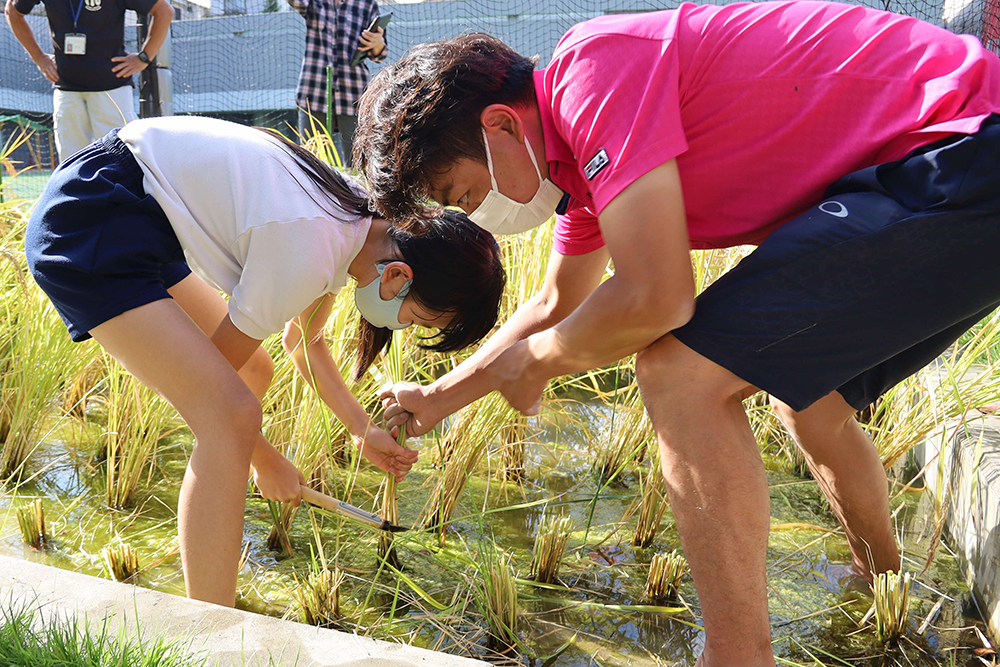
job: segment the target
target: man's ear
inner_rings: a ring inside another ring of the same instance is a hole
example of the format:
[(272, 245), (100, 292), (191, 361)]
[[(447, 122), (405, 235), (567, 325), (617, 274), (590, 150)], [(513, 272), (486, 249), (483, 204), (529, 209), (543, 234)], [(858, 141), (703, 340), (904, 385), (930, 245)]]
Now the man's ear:
[(523, 143), (523, 126), (519, 115), (512, 107), (502, 104), (494, 104), (485, 107), (481, 113), (480, 121), (487, 134), (495, 133), (505, 133), (513, 136), (518, 142)]

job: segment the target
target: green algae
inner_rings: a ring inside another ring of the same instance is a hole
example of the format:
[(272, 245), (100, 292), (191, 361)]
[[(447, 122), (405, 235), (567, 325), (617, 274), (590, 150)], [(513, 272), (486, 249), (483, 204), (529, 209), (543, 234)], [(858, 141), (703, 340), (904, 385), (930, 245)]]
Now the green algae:
[[(519, 634), (521, 657), (561, 666), (693, 664), (702, 642), (696, 592), (689, 578), (681, 585), (679, 608), (652, 607), (643, 597), (647, 565), (654, 554), (681, 546), (668, 510), (649, 549), (631, 547), (634, 508), (640, 489), (635, 475), (624, 475), (613, 484), (601, 484), (590, 470), (594, 443), (587, 438), (587, 423), (595, 419), (593, 407), (578, 405), (566, 414), (534, 419), (524, 484), (504, 483), (486, 469), (470, 478), (444, 535), (414, 531), (398, 535), (395, 543), (403, 566), (397, 572), (377, 557), (377, 532), (333, 514), (303, 506), (289, 529), (295, 555), (287, 556), (266, 548), (271, 519), (265, 501), (248, 495), (244, 539), (251, 546), (239, 580), (238, 607), (298, 620), (293, 593), (296, 578), (308, 572), (320, 541), (329, 563), (346, 573), (340, 596), (344, 630), (462, 654), (487, 655), (483, 641), (484, 622), (473, 603), (475, 565), (486, 543), (512, 554), (522, 610)], [(180, 480), (192, 445), (189, 432), (181, 430), (159, 444), (153, 474), (130, 511), (112, 511), (103, 506), (100, 463), (87, 456), (87, 447), (49, 441), (35, 460), (46, 472), (0, 499), (0, 511), (5, 511), (0, 540), (1, 552), (101, 577), (100, 547), (116, 538), (125, 539), (138, 550), (143, 568), (139, 585), (183, 595), (183, 579), (176, 550), (176, 503)], [(850, 556), (843, 536), (815, 482), (796, 476), (785, 458), (765, 450), (772, 509), (768, 564), (776, 654), (795, 663), (878, 665), (893, 654), (874, 644), (872, 629), (858, 625), (872, 602), (846, 587)], [(961, 614), (969, 595), (954, 559), (941, 547), (915, 587), (914, 627), (942, 595), (947, 598), (938, 626), (966, 627), (973, 622)], [(527, 580), (534, 536), (546, 514), (557, 511), (570, 517), (571, 533), (557, 584), (543, 587)], [(423, 452), (420, 462), (400, 486), (400, 523), (416, 526), (436, 479), (433, 436), (415, 444)], [(929, 537), (919, 492), (909, 492), (893, 500), (910, 571), (919, 571), (926, 559)], [(17, 498), (42, 496), (56, 545), (48, 552), (34, 552), (22, 545), (11, 517)], [(894, 650), (912, 664), (935, 664), (966, 638), (961, 631), (933, 630)], [(332, 479), (336, 496), (373, 511), (381, 473), (364, 467)]]

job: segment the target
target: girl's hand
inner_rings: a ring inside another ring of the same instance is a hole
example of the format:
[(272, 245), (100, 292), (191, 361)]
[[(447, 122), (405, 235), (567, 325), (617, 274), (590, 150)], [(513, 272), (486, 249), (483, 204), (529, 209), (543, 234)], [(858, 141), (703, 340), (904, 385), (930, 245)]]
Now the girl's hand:
[(253, 479), (263, 498), (274, 501), (289, 502), (298, 507), (301, 501), (301, 494), (300, 485), (305, 484), (304, 476), (291, 462), (271, 446), (264, 447), (259, 444), (254, 451), (252, 462)]
[(368, 431), (361, 436), (354, 436), (354, 442), (359, 448), (363, 456), (380, 469), (393, 474), (399, 482), (404, 478), (418, 458), (418, 452), (400, 446), (389, 433), (371, 424)]

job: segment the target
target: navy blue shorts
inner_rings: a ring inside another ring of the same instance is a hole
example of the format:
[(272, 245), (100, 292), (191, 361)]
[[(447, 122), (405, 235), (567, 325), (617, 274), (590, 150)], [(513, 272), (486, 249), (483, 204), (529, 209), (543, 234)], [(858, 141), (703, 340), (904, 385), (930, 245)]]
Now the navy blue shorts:
[(824, 201), (776, 230), (756, 250), (699, 295), (692, 321), (674, 332), (680, 342), (799, 411), (835, 390), (852, 406), (861, 410), (894, 385), (920, 369), (948, 348), (960, 335), (1000, 305), (1000, 115), (992, 115), (973, 135), (954, 135), (913, 152), (901, 160), (857, 171), (837, 181), (826, 193)]
[(47, 294), (66, 325), (73, 341), (90, 339), (89, 329), (129, 310), (169, 296), (167, 290), (190, 273), (177, 238), (166, 216), (155, 200), (144, 192), (142, 170), (129, 150), (113, 131), (63, 163), (54, 171), (36, 205), (26, 230), (25, 243), (28, 265), (37, 283)]

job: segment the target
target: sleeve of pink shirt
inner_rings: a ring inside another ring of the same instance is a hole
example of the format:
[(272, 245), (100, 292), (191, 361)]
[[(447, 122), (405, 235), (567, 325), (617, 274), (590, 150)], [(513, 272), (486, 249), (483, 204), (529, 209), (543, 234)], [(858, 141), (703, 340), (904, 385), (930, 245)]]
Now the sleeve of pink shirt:
[[(554, 124), (576, 159), (576, 167), (589, 186), (595, 206), (574, 209), (557, 220), (555, 249), (562, 254), (585, 254), (603, 246), (597, 218), (606, 205), (639, 177), (683, 153), (688, 148), (681, 122), (678, 86), (678, 58), (672, 41), (631, 35), (599, 34), (586, 37), (567, 46), (561, 45), (546, 71), (545, 84), (549, 88)], [(603, 150), (609, 163), (589, 177), (585, 166)]]

